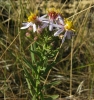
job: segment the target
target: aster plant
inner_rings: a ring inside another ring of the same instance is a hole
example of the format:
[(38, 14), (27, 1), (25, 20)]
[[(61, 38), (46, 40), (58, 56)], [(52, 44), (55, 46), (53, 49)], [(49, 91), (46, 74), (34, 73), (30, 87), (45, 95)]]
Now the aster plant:
[[(55, 42), (54, 37), (57, 37), (55, 36), (61, 37), (62, 41), (61, 44), (64, 43), (64, 42), (66, 38), (71, 39), (73, 35), (75, 30), (74, 30), (72, 21), (67, 20), (64, 18), (62, 18), (60, 11), (53, 8), (52, 9), (48, 9), (47, 14), (40, 16), (39, 17), (37, 13), (31, 13), (29, 17), (28, 18), (27, 22), (23, 22), (22, 25), (21, 29), (25, 29), (30, 31), (26, 33), (27, 38), (28, 37), (32, 36), (33, 32), (35, 35), (33, 36), (35, 36), (34, 38), (35, 43), (31, 44), (30, 48), (31, 60), (32, 61), (29, 61), (25, 58), (23, 58), (25, 65), (29, 67), (29, 69), (25, 67), (23, 67), (26, 78), (26, 79), (30, 93), (32, 100), (45, 100), (50, 98), (48, 97), (47, 99), (46, 92), (46, 87), (50, 86), (54, 83), (50, 84), (46, 84), (47, 78), (49, 72), (55, 64), (56, 58), (58, 54), (58, 46), (56, 50), (55, 50), (52, 45), (52, 44), (54, 40)], [(53, 96), (52, 95), (50, 99), (52, 100), (58, 97), (58, 96), (55, 95), (55, 97)], [(36, 35), (40, 33), (41, 33), (40, 36)], [(37, 39), (35, 39), (36, 38), (37, 36)]]

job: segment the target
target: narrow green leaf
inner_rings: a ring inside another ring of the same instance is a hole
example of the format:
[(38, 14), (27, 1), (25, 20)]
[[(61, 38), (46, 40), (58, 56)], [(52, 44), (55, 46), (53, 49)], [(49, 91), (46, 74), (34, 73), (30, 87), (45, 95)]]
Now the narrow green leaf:
[(24, 58), (23, 57), (24, 62), (28, 65), (28, 68), (29, 66), (32, 71), (32, 68), (34, 72), (38, 75), (37, 69), (36, 66), (32, 65), (32, 63), (26, 59)]
[(36, 96), (34, 95), (31, 100), (36, 100)]
[(40, 52), (39, 51), (29, 50), (36, 55), (42, 60), (43, 60), (43, 59)]
[(51, 96), (52, 99), (56, 99), (60, 96), (58, 95), (51, 95)]
[(46, 98), (44, 99), (46, 100), (54, 100), (50, 97)]
[(60, 84), (62, 82), (60, 81), (53, 81), (55, 82), (51, 82), (51, 85), (55, 86)]
[[(34, 53), (31, 52), (30, 55), (31, 53), (32, 63), (35, 62), (35, 58)], [(34, 46), (36, 45), (31, 45), (31, 46), (30, 50), (34, 50)]]
[(51, 68), (52, 70), (52, 68), (55, 64), (55, 62), (53, 62), (49, 65), (47, 65), (47, 68), (46, 68), (44, 73), (42, 74), (47, 74), (48, 73)]
[(47, 100), (54, 100), (58, 98), (60, 96), (58, 95), (46, 95), (48, 96), (44, 99)]
[(31, 76), (25, 68), (23, 66), (24, 70), (26, 76), (29, 81), (30, 83), (31, 81), (30, 85), (31, 83), (33, 87), (35, 87), (35, 83), (32, 78), (33, 77), (29, 77)]

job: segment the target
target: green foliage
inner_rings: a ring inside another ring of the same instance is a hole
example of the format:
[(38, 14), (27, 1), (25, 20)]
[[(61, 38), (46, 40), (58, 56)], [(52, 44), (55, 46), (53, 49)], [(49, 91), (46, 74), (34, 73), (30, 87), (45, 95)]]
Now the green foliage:
[[(23, 66), (23, 67), (25, 74), (28, 85), (29, 90), (30, 88), (30, 93), (31, 95), (33, 100), (37, 99), (40, 100), (45, 100), (43, 99), (44, 97), (44, 93), (41, 91), (44, 91), (46, 92), (46, 89), (44, 90), (44, 86), (45, 88), (46, 86), (42, 81), (43, 77), (44, 79), (46, 75), (47, 77), (48, 72), (52, 69), (53, 66), (54, 68), (55, 63), (54, 58), (56, 55), (58, 51), (59, 50), (53, 50), (53, 49), (50, 44), (51, 40), (52, 42), (51, 38), (54, 38), (50, 36), (50, 39), (47, 35), (43, 34), (42, 38), (40, 37), (39, 37), (40, 39), (32, 45), (31, 44), (30, 51), (31, 57), (31, 61), (30, 61), (25, 58), (23, 58), (23, 62), (24, 61), (26, 66)], [(51, 59), (53, 61), (48, 61)], [(54, 83), (50, 84), (50, 87), (52, 84)], [(30, 85), (31, 83), (31, 87)]]

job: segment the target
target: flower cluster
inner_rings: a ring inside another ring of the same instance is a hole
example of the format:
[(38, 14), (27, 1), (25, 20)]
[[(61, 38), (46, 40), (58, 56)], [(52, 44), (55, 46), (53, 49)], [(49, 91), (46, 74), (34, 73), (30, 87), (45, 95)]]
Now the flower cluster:
[[(72, 21), (66, 20), (63, 19), (61, 15), (60, 11), (53, 8), (49, 9), (48, 8), (48, 13), (40, 17), (39, 17), (36, 12), (35, 14), (33, 13), (32, 12), (28, 18), (28, 21), (23, 23), (22, 22), (23, 26), (22, 25), (21, 29), (27, 29), (28, 27), (28, 30), (33, 30), (33, 32), (41, 33), (44, 28), (48, 27), (49, 29), (49, 31), (55, 31), (54, 34), (54, 36), (60, 36), (62, 39), (62, 43), (64, 42), (66, 38), (71, 39), (72, 36), (75, 30), (73, 29), (73, 25)], [(63, 33), (63, 35), (60, 34)]]

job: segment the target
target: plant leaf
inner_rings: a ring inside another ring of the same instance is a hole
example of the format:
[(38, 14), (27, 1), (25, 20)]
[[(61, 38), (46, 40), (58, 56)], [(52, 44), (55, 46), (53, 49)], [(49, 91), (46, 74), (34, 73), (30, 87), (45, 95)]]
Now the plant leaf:
[(24, 57), (23, 59), (26, 64), (27, 66), (28, 64), (28, 66), (32, 71), (32, 68), (34, 72), (38, 75), (38, 72), (36, 66), (32, 65), (32, 63), (26, 59)]
[(25, 74), (27, 78), (27, 80), (28, 78), (31, 83), (34, 88), (35, 86), (35, 84), (33, 80), (30, 76), (31, 76), (25, 68), (23, 67)]
[(47, 100), (54, 100), (58, 98), (60, 96), (58, 95), (50, 95), (49, 97), (49, 94), (47, 98), (44, 99)]
[(47, 68), (46, 68), (44, 73), (42, 74), (47, 74), (48, 73), (51, 68), (52, 70), (52, 68), (55, 64), (55, 62), (53, 62), (49, 65), (47, 65)]
[(42, 60), (43, 60), (43, 59), (40, 52), (32, 50), (29, 50), (36, 55)]

